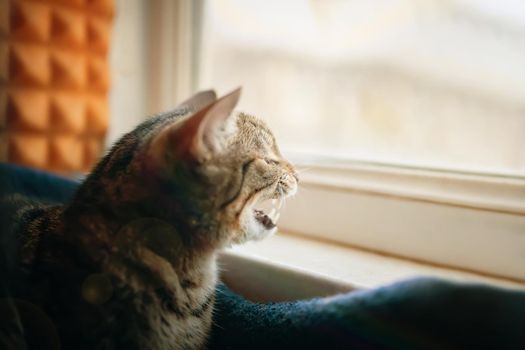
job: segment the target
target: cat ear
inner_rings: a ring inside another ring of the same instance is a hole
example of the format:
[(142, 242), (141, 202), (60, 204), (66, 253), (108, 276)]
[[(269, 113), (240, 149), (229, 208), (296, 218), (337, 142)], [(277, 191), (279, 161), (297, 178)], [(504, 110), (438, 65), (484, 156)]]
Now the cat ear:
[(228, 139), (235, 131), (236, 126), (233, 119), (230, 117), (239, 100), (241, 92), (241, 88), (239, 87), (191, 116), (185, 123), (182, 128), (182, 134), (186, 141), (187, 150), (194, 159), (200, 162), (206, 161), (216, 154), (221, 152), (224, 148)]
[[(189, 159), (201, 163), (211, 158), (216, 154), (223, 150), (228, 138), (235, 132), (236, 126), (234, 118), (230, 118), (234, 109), (238, 102), (242, 90), (239, 88), (215, 101), (214, 101), (187, 117), (182, 121), (166, 127), (157, 134), (152, 140), (148, 149), (148, 153), (155, 159), (164, 161), (166, 153), (170, 153), (181, 159)], [(208, 92), (203, 97), (213, 97)], [(198, 101), (205, 101), (199, 98)]]
[(186, 109), (192, 111), (198, 111), (203, 108), (209, 105), (218, 99), (214, 90), (204, 90), (206, 91), (201, 91), (195, 94), (188, 99), (180, 103), (175, 109)]

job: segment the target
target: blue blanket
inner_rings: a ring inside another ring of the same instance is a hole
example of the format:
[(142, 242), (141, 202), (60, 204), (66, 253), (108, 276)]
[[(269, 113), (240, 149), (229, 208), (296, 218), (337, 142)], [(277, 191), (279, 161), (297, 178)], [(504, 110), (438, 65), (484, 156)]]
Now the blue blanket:
[[(285, 303), (259, 304), (250, 302), (232, 292), (222, 284), (217, 287), (217, 302), (212, 336), (209, 345), (211, 349), (443, 349), (525, 349), (525, 292), (507, 290), (483, 285), (454, 283), (434, 278), (421, 278), (413, 280), (403, 281), (384, 287), (323, 298)], [(65, 202), (71, 197), (79, 184), (47, 173), (0, 163), (1, 196), (17, 193), (52, 202)]]

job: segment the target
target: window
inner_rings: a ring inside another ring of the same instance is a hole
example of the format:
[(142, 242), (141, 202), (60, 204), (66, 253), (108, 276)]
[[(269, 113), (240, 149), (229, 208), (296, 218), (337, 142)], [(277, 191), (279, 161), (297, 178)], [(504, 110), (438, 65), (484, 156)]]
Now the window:
[[(141, 7), (145, 15), (143, 45), (150, 54), (144, 59), (150, 71), (141, 75), (144, 95), (149, 97), (142, 107), (150, 113), (169, 108), (195, 90), (213, 88), (222, 94), (240, 85), (244, 87), (240, 109), (264, 118), (276, 134), (284, 154), (301, 169), (301, 189), (296, 197), (288, 201), (280, 221), (281, 230), (344, 243), (388, 253), (525, 281), (525, 76), (525, 5), (519, 1), (462, 0), (440, 1), (399, 0), (295, 0), (291, 1), (223, 0), (175, 1), (167, 0)], [(126, 101), (126, 108), (132, 108), (133, 101)]]
[(241, 84), (245, 88), (240, 108), (265, 118), (276, 134), (285, 154), (301, 167), (308, 168), (302, 175), (303, 188), (283, 213), (281, 227), (286, 230), (424, 260), (522, 279), (525, 275), (523, 250), (525, 246), (525, 135), (525, 6), (518, 1), (429, 1), (409, 0), (387, 1), (312, 1), (209, 0), (205, 1), (197, 85), (227, 91)]
[(297, 1), (209, 0), (205, 6), (200, 86), (212, 86), (224, 91), (242, 84), (245, 88), (241, 107), (258, 113), (271, 123), (286, 151), (324, 159), (350, 160), (518, 176), (525, 174), (525, 68), (525, 14), (525, 5), (515, 2), (492, 2), (455, 1), (439, 2), (411, 0), (383, 1), (336, 1), (302, 0)]

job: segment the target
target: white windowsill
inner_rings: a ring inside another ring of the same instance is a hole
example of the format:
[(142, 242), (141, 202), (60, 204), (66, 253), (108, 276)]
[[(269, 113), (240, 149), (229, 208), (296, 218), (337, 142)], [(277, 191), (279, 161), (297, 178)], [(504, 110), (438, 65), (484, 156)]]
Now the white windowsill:
[(370, 249), (395, 255), (408, 257), (441, 265), (454, 266), (511, 279), (525, 280), (525, 258), (522, 248), (525, 244), (525, 177), (519, 176), (457, 172), (358, 162), (345, 162), (341, 160), (315, 160), (308, 162), (293, 158), (298, 168), (308, 169), (300, 174), (301, 179), (298, 194), (287, 202), (281, 211), (280, 228), (286, 232), (296, 232), (312, 237)]
[(475, 273), (436, 266), (375, 253), (355, 248), (318, 241), (299, 236), (281, 233), (264, 241), (249, 243), (226, 250), (221, 256), (220, 265), (224, 282), (234, 290), (253, 300), (262, 301), (276, 301), (300, 299), (333, 294), (358, 289), (367, 289), (394, 282), (399, 280), (421, 276), (439, 277), (460, 282), (486, 283), (508, 288), (525, 290), (525, 282), (513, 281), (508, 279), (481, 275)]
[(311, 185), (387, 196), (460, 207), (519, 215), (525, 215), (525, 175), (502, 175), (434, 169), (350, 161), (340, 159), (336, 161), (326, 161), (318, 160), (309, 162), (298, 160), (294, 162), (298, 167), (307, 169), (301, 176), (301, 182)]

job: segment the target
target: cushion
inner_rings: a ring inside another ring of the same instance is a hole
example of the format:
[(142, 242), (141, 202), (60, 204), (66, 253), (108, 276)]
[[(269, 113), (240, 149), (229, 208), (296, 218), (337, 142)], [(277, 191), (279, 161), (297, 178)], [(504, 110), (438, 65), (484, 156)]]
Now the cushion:
[[(424, 277), (400, 282), (374, 289), (359, 291), (322, 298), (278, 303), (253, 303), (234, 293), (223, 284), (219, 284), (216, 291), (217, 298), (213, 329), (209, 344), (210, 349), (352, 349), (479, 349), (483, 348), (502, 349), (514, 349), (522, 347), (525, 341), (525, 291), (509, 290), (481, 284), (461, 284), (440, 279)], [(43, 172), (6, 164), (0, 164), (1, 196), (18, 193), (40, 200), (55, 202), (68, 202), (79, 183)]]

